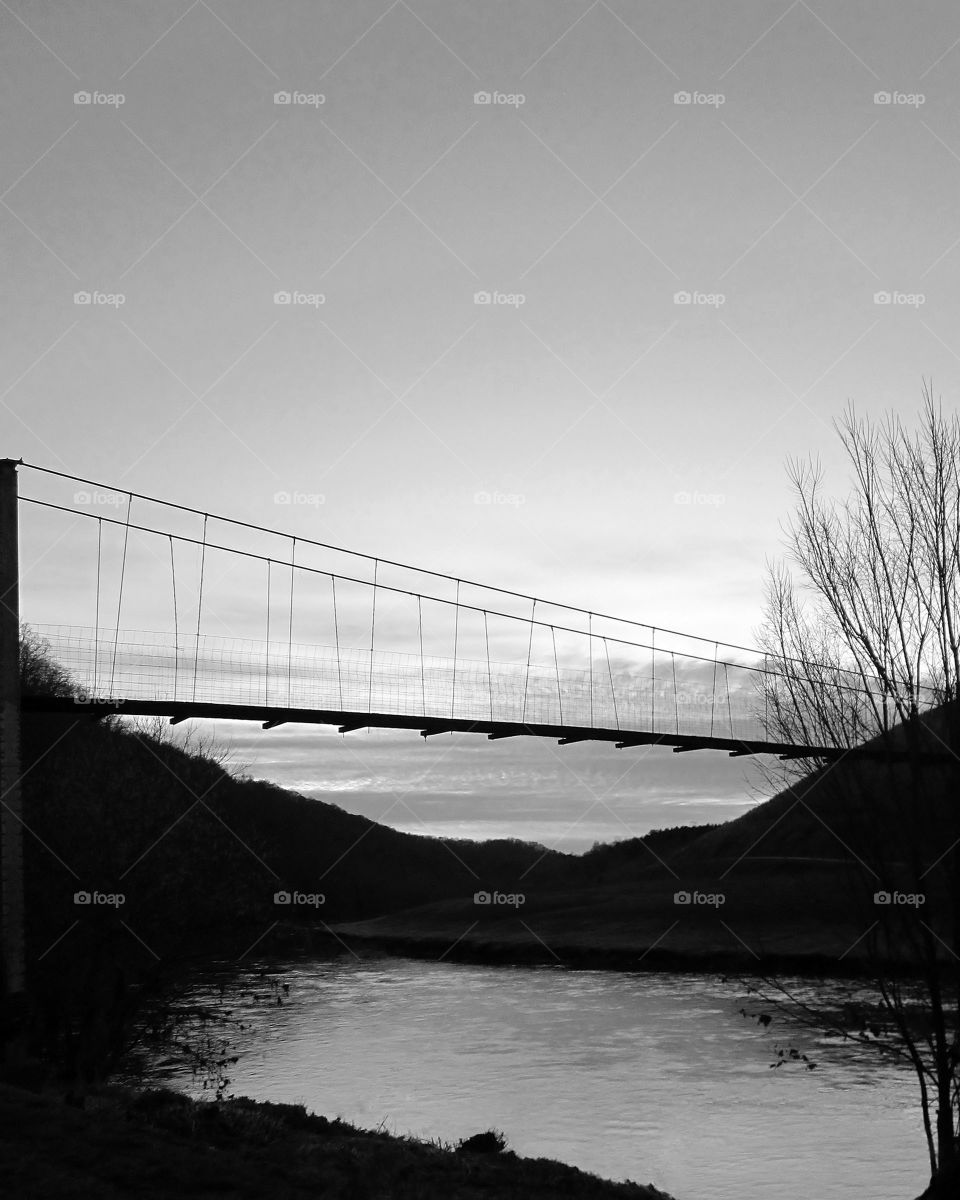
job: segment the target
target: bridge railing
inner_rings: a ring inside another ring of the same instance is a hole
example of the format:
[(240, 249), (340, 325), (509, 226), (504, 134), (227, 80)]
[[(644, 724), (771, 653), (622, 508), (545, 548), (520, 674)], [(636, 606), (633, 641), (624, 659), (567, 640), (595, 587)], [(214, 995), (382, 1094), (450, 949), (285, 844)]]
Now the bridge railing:
[(385, 650), (255, 641), (206, 635), (175, 638), (172, 633), (94, 629), (75, 626), (40, 625), (37, 630), (86, 696), (103, 699), (156, 700), (306, 709), (350, 713), (386, 713), (425, 718), (493, 721), (755, 740), (765, 736), (754, 672), (747, 666), (730, 666), (700, 681), (676, 672), (669, 655), (614, 669), (602, 654), (592, 668), (448, 658)]

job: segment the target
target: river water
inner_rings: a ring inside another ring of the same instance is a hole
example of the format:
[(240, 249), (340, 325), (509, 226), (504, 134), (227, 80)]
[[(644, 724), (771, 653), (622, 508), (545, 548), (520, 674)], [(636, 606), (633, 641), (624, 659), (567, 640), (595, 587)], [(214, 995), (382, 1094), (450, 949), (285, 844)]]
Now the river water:
[[(523, 1155), (553, 1157), (610, 1178), (649, 1182), (684, 1200), (912, 1200), (926, 1182), (926, 1158), (914, 1081), (910, 1072), (879, 1063), (871, 1052), (830, 1041), (776, 1017), (766, 1030), (738, 1010), (760, 1011), (737, 986), (712, 977), (437, 963), (393, 957), (346, 958), (285, 964), (278, 972), (290, 990), (279, 1007), (253, 973), (236, 978), (231, 1007), (249, 1026), (240, 1061), (230, 1072), (230, 1094), (294, 1103), (365, 1126), (451, 1141), (494, 1127), (504, 1131), (510, 1148)], [(779, 1045), (794, 1046), (819, 1064), (815, 1070), (770, 1067)]]

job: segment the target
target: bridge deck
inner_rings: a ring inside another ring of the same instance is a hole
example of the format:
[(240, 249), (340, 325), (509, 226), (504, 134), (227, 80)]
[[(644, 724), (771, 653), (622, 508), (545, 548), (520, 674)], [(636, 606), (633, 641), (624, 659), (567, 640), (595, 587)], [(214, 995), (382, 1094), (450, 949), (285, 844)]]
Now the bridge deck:
[(79, 715), (157, 716), (170, 718), (172, 723), (197, 718), (260, 722), (265, 729), (288, 723), (337, 726), (341, 733), (370, 728), (418, 730), (423, 737), (455, 732), (485, 734), (491, 741), (520, 735), (554, 739), (562, 745), (586, 741), (611, 742), (619, 749), (649, 745), (671, 746), (675, 753), (698, 750), (724, 750), (731, 756), (770, 754), (784, 759), (802, 758), (832, 761), (849, 754), (859, 757), (886, 757), (884, 750), (865, 746), (848, 749), (824, 746), (816, 747), (758, 740), (742, 740), (729, 737), (595, 727), (449, 718), (421, 717), (398, 714), (220, 703), (113, 698), (99, 699), (23, 695), (22, 710), (29, 713), (73, 713)]

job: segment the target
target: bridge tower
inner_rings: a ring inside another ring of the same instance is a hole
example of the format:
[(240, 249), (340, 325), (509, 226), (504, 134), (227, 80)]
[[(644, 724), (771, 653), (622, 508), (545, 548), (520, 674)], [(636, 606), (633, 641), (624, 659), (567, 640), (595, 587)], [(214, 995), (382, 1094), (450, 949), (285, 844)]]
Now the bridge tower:
[(25, 986), (23, 846), (22, 799), (20, 780), (20, 636), (19, 611), (18, 492), (17, 469), (20, 460), (2, 459), (0, 463), (0, 906), (2, 910), (2, 998), (5, 1006), (18, 1003)]

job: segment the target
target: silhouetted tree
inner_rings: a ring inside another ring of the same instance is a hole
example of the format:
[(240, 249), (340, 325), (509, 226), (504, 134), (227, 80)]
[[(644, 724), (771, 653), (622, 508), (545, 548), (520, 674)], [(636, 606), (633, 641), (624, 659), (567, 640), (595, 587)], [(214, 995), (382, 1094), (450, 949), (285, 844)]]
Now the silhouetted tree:
[(853, 748), (870, 742), (876, 758), (800, 759), (784, 767), (788, 782), (829, 800), (819, 811), (843, 814), (845, 847), (861, 873), (865, 944), (875, 978), (876, 1007), (853, 1004), (829, 1015), (777, 984), (769, 992), (796, 1014), (909, 1061), (917, 1075), (931, 1171), (931, 1195), (956, 1195), (960, 1155), (960, 704), (960, 419), (946, 414), (925, 385), (920, 419), (912, 432), (893, 414), (876, 424), (849, 408), (836, 426), (852, 472), (852, 491), (844, 501), (825, 494), (822, 468), (814, 461), (789, 464), (798, 507), (786, 530), (790, 563), (771, 566), (763, 641), (769, 669), (762, 698), (768, 736), (792, 744)]

